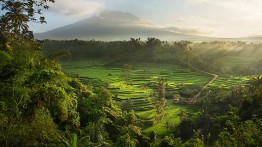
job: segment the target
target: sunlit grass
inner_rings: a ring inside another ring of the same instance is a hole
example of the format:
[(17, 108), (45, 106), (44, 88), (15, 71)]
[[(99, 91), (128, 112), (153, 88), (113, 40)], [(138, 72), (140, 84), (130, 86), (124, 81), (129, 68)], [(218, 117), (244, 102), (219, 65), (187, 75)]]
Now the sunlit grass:
[(237, 86), (245, 84), (249, 81), (250, 77), (246, 76), (239, 77), (235, 76), (230, 76), (232, 77), (219, 77), (210, 84), (209, 87), (224, 88), (229, 88), (235, 86)]
[[(192, 112), (197, 112), (196, 108), (194, 108), (191, 106), (184, 106), (175, 104), (174, 105), (172, 100), (168, 100), (168, 103), (166, 109), (166, 116), (158, 123), (152, 126), (145, 129), (144, 130), (145, 133), (149, 133), (153, 131), (160, 135), (164, 135), (170, 133), (170, 130), (164, 127), (166, 122), (167, 122), (171, 125), (174, 126), (180, 123), (180, 119), (179, 114), (181, 111), (189, 112), (194, 113)], [(142, 118), (149, 120), (152, 120), (155, 114), (155, 110), (156, 109), (144, 112), (138, 112), (137, 115)]]
[[(82, 60), (84, 61), (63, 62), (63, 68), (66, 73), (71, 74), (78, 74), (82, 82), (86, 84), (90, 84), (94, 86), (105, 86), (107, 82), (107, 88), (111, 91), (113, 99), (117, 101), (121, 101), (129, 99), (133, 100), (133, 107), (138, 117), (145, 121), (153, 122), (155, 114), (155, 103), (151, 98), (160, 79), (164, 80), (169, 88), (165, 90), (179, 91), (181, 85), (184, 85), (194, 87), (200, 87), (204, 85), (213, 78), (212, 76), (200, 73), (187, 68), (169, 64), (149, 64), (131, 65), (126, 78), (126, 76), (121, 67), (109, 67), (103, 66), (107, 63), (102, 60)], [(196, 111), (190, 106), (184, 106), (173, 104), (173, 100), (169, 98), (166, 110), (166, 115), (162, 121), (152, 126), (147, 126), (144, 128), (144, 132), (149, 133), (152, 131), (156, 131), (160, 135), (168, 134), (169, 130), (164, 127), (166, 122), (173, 125), (179, 124), (180, 120), (178, 115), (181, 111), (192, 112)], [(247, 77), (219, 77), (214, 82), (209, 85), (209, 87), (220, 87), (227, 88), (231, 86), (235, 86), (248, 80)]]

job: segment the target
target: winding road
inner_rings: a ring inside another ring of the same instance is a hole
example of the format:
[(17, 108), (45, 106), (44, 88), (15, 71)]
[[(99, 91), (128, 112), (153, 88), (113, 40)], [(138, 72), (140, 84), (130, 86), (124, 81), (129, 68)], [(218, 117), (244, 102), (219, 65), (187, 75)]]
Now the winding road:
[(197, 100), (197, 99), (204, 90), (218, 77), (218, 75), (211, 73), (198, 69), (191, 66), (189, 67), (199, 72), (213, 76), (213, 77), (208, 83), (204, 85), (200, 91), (193, 97), (191, 99), (189, 102), (189, 104), (194, 104)]

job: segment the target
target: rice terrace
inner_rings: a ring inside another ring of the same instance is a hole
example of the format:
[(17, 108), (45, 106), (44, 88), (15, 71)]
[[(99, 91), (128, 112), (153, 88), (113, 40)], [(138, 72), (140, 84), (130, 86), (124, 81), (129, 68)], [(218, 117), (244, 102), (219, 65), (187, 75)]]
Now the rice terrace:
[[(145, 132), (155, 131), (160, 134), (164, 134), (167, 130), (164, 125), (168, 122), (174, 125), (179, 123), (179, 119), (174, 119), (179, 117), (179, 113), (184, 112), (194, 112), (194, 105), (187, 106), (186, 104), (190, 104), (193, 98), (201, 92), (203, 87), (214, 88), (220, 87), (221, 88), (229, 88), (233, 86), (246, 85), (249, 78), (243, 76), (239, 77), (235, 76), (225, 78), (221, 77), (217, 78), (213, 81), (214, 75), (211, 75), (190, 67), (187, 68), (170, 64), (143, 64), (125, 65), (117, 67), (106, 67), (106, 62), (100, 59), (94, 60), (69, 61), (61, 63), (66, 73), (70, 75), (77, 75), (84, 84), (96, 87), (98, 86), (105, 87), (111, 92), (113, 99), (123, 105), (123, 109), (134, 109), (137, 116), (143, 120), (142, 122), (153, 123), (156, 109), (156, 94), (162, 81), (165, 92), (165, 97), (170, 99), (167, 101), (166, 116), (158, 125), (151, 127), (145, 127)], [(186, 99), (181, 100), (182, 96)]]
[(0, 0), (0, 146), (7, 147), (31, 146), (52, 147), (205, 147), (262, 147), (262, 26), (261, 0), (170, 0), (163, 1), (157, 0), (146, 1), (116, 0)]

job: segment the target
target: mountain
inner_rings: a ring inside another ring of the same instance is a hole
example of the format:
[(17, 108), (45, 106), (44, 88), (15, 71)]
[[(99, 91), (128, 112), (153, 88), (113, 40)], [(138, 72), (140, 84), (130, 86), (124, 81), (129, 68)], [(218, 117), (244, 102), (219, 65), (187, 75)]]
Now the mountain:
[(119, 11), (105, 11), (97, 15), (93, 16), (75, 23), (61, 27), (42, 33), (36, 33), (35, 36), (36, 39), (56, 39), (54, 40), (75, 39), (88, 40), (92, 39), (101, 40), (129, 40), (131, 37), (144, 39), (149, 37), (153, 37), (158, 38), (164, 40), (183, 40), (202, 39), (206, 37), (196, 36), (173, 32), (163, 28), (160, 28), (132, 14)]

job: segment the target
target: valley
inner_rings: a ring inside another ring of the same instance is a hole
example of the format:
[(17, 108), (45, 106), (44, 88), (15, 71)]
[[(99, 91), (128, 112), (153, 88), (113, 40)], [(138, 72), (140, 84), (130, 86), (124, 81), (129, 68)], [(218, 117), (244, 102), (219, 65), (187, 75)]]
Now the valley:
[[(217, 88), (224, 88), (228, 89), (234, 86), (246, 85), (250, 77), (240, 76), (242, 77), (236, 76), (214, 78), (214, 76), (189, 67), (183, 67), (178, 65), (168, 64), (152, 64), (148, 63), (134, 64), (112, 67), (108, 67), (106, 61), (102, 59), (86, 59), (88, 60), (72, 61), (68, 61), (62, 62), (62, 66), (66, 74), (78, 77), (82, 83), (90, 86), (94, 88), (97, 87), (103, 87), (109, 90), (113, 99), (124, 110), (135, 110), (136, 115), (141, 119), (144, 124), (144, 132), (149, 133), (153, 131), (160, 135), (168, 134), (169, 129), (165, 128), (165, 123), (170, 123), (170, 125), (174, 125), (179, 124), (180, 120), (179, 114), (182, 112), (195, 113), (198, 111), (196, 106), (192, 105), (188, 105), (196, 95), (199, 97), (200, 92), (205, 91), (204, 87), (208, 89)], [(154, 124), (154, 118), (156, 114), (156, 106), (158, 99), (159, 82), (164, 81), (165, 87), (164, 89), (165, 93), (165, 98), (167, 98), (166, 115), (159, 123)], [(178, 102), (177, 97), (184, 100), (179, 102)]]

